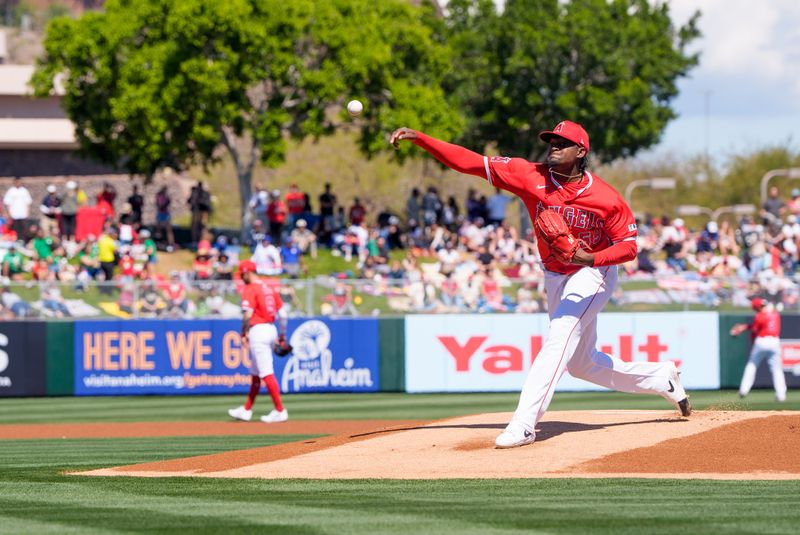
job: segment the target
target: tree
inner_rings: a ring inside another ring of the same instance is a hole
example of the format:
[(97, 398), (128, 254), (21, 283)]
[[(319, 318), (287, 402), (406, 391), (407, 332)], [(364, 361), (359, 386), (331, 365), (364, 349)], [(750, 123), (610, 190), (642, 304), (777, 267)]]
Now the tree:
[(440, 30), (444, 39), (451, 44), (462, 68), (450, 74), (445, 85), (470, 116), (462, 142), (479, 148), (492, 144), (505, 153), (525, 155), (532, 159), (540, 158), (545, 148), (537, 139), (538, 132), (568, 118), (584, 124), (592, 140), (592, 153), (604, 161), (631, 155), (656, 143), (668, 122), (676, 116), (669, 103), (677, 94), (676, 81), (698, 63), (698, 55), (687, 53), (687, 47), (699, 34), (696, 27), (697, 13), (683, 27), (675, 28), (670, 20), (667, 3), (648, 0), (507, 0), (503, 13), (498, 13), (492, 0), (449, 0), (448, 5), (449, 16)]
[(386, 148), (388, 132), (403, 124), (416, 124), (446, 138), (458, 135), (464, 123), (448, 102), (440, 82), (451, 61), (447, 47), (435, 41), (427, 22), (431, 7), (414, 7), (405, 0), (232, 0), (217, 3), (200, 0), (109, 0), (103, 13), (87, 13), (77, 20), (55, 19), (47, 29), (44, 55), (40, 60), (32, 83), (38, 95), (49, 95), (57, 76), (63, 75), (65, 112), (75, 124), (81, 152), (95, 159), (147, 177), (166, 166), (180, 171), (193, 164), (212, 164), (227, 150), (236, 166), (241, 204), (250, 199), (252, 170), (258, 162), (275, 167), (284, 160), (289, 136), (298, 139), (328, 135), (346, 118), (340, 105), (351, 97), (363, 99), (366, 108), (358, 122), (361, 148), (368, 156)]

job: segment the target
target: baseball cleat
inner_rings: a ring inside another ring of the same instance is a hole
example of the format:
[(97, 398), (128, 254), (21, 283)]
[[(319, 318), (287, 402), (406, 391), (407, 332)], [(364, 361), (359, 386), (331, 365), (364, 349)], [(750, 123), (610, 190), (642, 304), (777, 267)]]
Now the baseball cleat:
[(275, 423), (284, 422), (288, 420), (288, 411), (285, 409), (281, 411), (273, 410), (268, 414), (261, 417), (260, 420), (265, 423)]
[(505, 449), (517, 447), (533, 443), (535, 440), (535, 432), (526, 429), (521, 426), (515, 425), (510, 425), (495, 439), (495, 446), (499, 449)]
[(237, 419), (243, 421), (250, 421), (252, 417), (252, 410), (248, 410), (243, 407), (245, 406), (241, 406), (234, 409), (229, 410), (228, 413), (232, 418)]
[(692, 411), (688, 396), (680, 380), (680, 373), (673, 362), (667, 384), (667, 389), (661, 395), (672, 403), (684, 417), (688, 417)]
[(678, 408), (681, 413), (682, 417), (690, 417), (692, 410), (691, 404), (688, 397), (687, 397), (682, 400), (678, 402)]

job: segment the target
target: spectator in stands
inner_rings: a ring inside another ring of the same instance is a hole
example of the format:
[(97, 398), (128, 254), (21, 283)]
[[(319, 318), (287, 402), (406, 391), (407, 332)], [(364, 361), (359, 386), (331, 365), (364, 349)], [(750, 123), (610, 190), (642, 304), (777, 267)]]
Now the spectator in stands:
[[(117, 234), (115, 229), (110, 224), (106, 224), (106, 228), (99, 238), (97, 243), (98, 251), (98, 259), (100, 263), (100, 267), (103, 274), (103, 280), (108, 282), (113, 280), (117, 259), (117, 247), (116, 242)], [(106, 284), (100, 288), (105, 293), (111, 293), (111, 286)]]
[(256, 248), (250, 260), (256, 264), (256, 270), (259, 275), (279, 275), (282, 271), (282, 266), (280, 252), (272, 242), (270, 236), (264, 236), (261, 242)]
[(320, 212), (320, 217), (319, 226), (316, 232), (320, 241), (324, 244), (330, 245), (333, 233), (336, 229), (334, 222), (334, 215), (337, 209), (337, 200), (336, 195), (331, 192), (331, 183), (325, 183), (324, 188), (324, 192), (319, 196)]
[(147, 229), (142, 229), (139, 233), (139, 237), (142, 241), (143, 253), (146, 258), (144, 270), (145, 270), (145, 277), (151, 277), (154, 273), (155, 264), (157, 263), (157, 249), (155, 241), (152, 239), (150, 231)]
[[(367, 245), (368, 258), (372, 258), (375, 264), (379, 266), (384, 266), (388, 264), (390, 255), (389, 248), (384, 237), (379, 234), (377, 230), (373, 230), (370, 235), (370, 239)], [(385, 268), (382, 272), (386, 272)]]
[(58, 195), (56, 186), (51, 184), (47, 186), (47, 192), (40, 204), (39, 210), (42, 216), (40, 219), (40, 228), (44, 231), (47, 236), (59, 237), (59, 220), (61, 209), (61, 199)]
[(142, 224), (142, 219), (144, 204), (144, 197), (139, 192), (139, 187), (135, 183), (132, 188), (132, 194), (128, 197), (127, 202), (130, 207), (130, 211), (132, 218), (132, 223), (137, 230)]
[(59, 318), (72, 316), (62, 295), (60, 287), (57, 282), (46, 282), (40, 286), (40, 292), (42, 305), (45, 311), (47, 311), (52, 315)]
[(298, 189), (297, 184), (291, 184), (289, 190), (286, 195), (286, 203), (288, 214), (288, 225), (290, 230), (294, 229), (298, 220), (302, 219), (306, 209), (306, 195)]
[(495, 194), (490, 197), (487, 202), (488, 220), (487, 219), (488, 224), (498, 227), (505, 221), (507, 208), (512, 199), (511, 197), (503, 194), (499, 188), (495, 188)]
[(462, 310), (463, 306), (463, 299), (461, 298), (458, 280), (453, 275), (451, 271), (442, 282), (440, 290), (440, 300), (442, 304), (447, 312), (457, 312)]
[(451, 239), (446, 242), (444, 247), (437, 252), (437, 258), (440, 264), (440, 274), (447, 276), (451, 274), (461, 259), (461, 254), (455, 247), (455, 243), (453, 239)]
[(450, 232), (454, 232), (457, 227), (460, 214), (459, 208), (455, 197), (451, 195), (448, 199), (442, 210), (442, 217), (441, 224), (447, 228)]
[(210, 231), (204, 231), (201, 235), (199, 242), (197, 242), (197, 252), (210, 252), (212, 247), (213, 235)]
[(300, 219), (296, 221), (296, 226), (290, 235), (293, 241), (300, 249), (303, 254), (310, 254), (311, 258), (317, 258), (317, 237), (309, 228), (305, 219)]
[(409, 197), (406, 203), (406, 215), (407, 221), (411, 221), (418, 222), (422, 221), (422, 206), (419, 188), (413, 188)]
[(254, 220), (248, 239), (248, 245), (252, 253), (256, 248), (263, 241), (266, 235), (265, 228), (262, 223), (260, 219)]
[(233, 274), (235, 267), (226, 252), (221, 252), (214, 261), (213, 272), (213, 279), (218, 280), (231, 281), (233, 278)]
[(130, 315), (134, 314), (136, 305), (135, 294), (135, 285), (131, 280), (127, 280), (120, 285), (120, 290), (117, 301), (118, 309), (122, 312)]
[(780, 221), (787, 209), (786, 204), (779, 196), (779, 189), (775, 186), (771, 186), (768, 193), (768, 197), (762, 206), (761, 214), (764, 224), (776, 223), (776, 221)]
[(434, 186), (429, 186), (422, 200), (422, 214), (424, 225), (428, 226), (438, 222), (443, 206), (437, 190)]
[(353, 304), (352, 291), (350, 286), (341, 281), (336, 281), (332, 293), (323, 298), (323, 302), (329, 305), (329, 307), (324, 307), (329, 309), (331, 314), (337, 316), (347, 315), (358, 316), (358, 312)]
[(249, 201), (248, 206), (251, 215), (250, 217), (251, 221), (250, 226), (254, 225), (256, 221), (260, 221), (262, 229), (268, 229), (267, 210), (267, 206), (269, 203), (269, 195), (262, 184), (256, 184), (255, 189)]
[(280, 196), (280, 191), (276, 189), (272, 191), (270, 201), (267, 207), (267, 216), (269, 224), (269, 234), (273, 243), (280, 244), (287, 217), (287, 208)]
[(60, 235), (63, 240), (70, 241), (75, 241), (76, 225), (76, 219), (79, 206), (77, 192), (77, 183), (71, 180), (66, 183), (66, 189), (61, 204), (61, 231)]
[(707, 223), (705, 229), (700, 234), (697, 241), (697, 253), (712, 253), (716, 251), (719, 238), (719, 229), (717, 224), (714, 220)]
[(300, 302), (294, 287), (290, 283), (286, 282), (279, 286), (278, 292), (283, 302), (283, 306), (288, 316), (296, 316), (302, 313)]
[(166, 303), (156, 289), (155, 285), (152, 281), (148, 281), (143, 285), (139, 309), (139, 315), (144, 318), (151, 318), (158, 317), (166, 308)]
[(25, 258), (14, 243), (11, 243), (2, 260), (2, 274), (4, 278), (12, 280), (21, 280), (24, 278), (25, 268)]
[(682, 219), (676, 218), (671, 225), (664, 226), (664, 231), (661, 237), (662, 241), (662, 248), (666, 254), (666, 260), (668, 265), (677, 272), (685, 271), (687, 268), (685, 247), (688, 234)]
[(389, 279), (396, 280), (401, 280), (405, 278), (405, 271), (402, 264), (400, 260), (392, 260), (389, 271), (387, 275)]
[(98, 274), (101, 272), (101, 264), (99, 258), (99, 248), (96, 240), (94, 236), (90, 235), (84, 244), (78, 255), (79, 265), (82, 271), (85, 271), (89, 279), (96, 279)]
[(406, 245), (405, 236), (399, 226), (399, 219), (396, 217), (391, 217), (389, 223), (389, 227), (386, 229), (385, 234), (386, 240), (388, 245), (391, 250), (404, 249)]
[(473, 221), (479, 218), (483, 219), (484, 215), (481, 208), (477, 192), (474, 188), (469, 188), (465, 205), (466, 207), (467, 218), (469, 221)]
[(282, 261), (283, 273), (294, 279), (299, 277), (301, 273), (307, 274), (307, 269), (304, 265), (302, 259), (302, 251), (294, 242), (290, 235), (285, 241), (284, 244), (281, 248), (280, 253)]
[(192, 266), (194, 279), (197, 281), (202, 281), (211, 280), (213, 273), (213, 265), (211, 259), (207, 250), (198, 250)]
[(360, 197), (354, 197), (354, 201), (348, 212), (348, 216), (351, 226), (359, 226), (365, 221), (366, 215), (366, 208), (361, 202)]
[(98, 206), (103, 206), (107, 211), (109, 217), (113, 219), (115, 215), (115, 202), (117, 195), (116, 190), (113, 185), (108, 182), (103, 182), (103, 189), (97, 194), (97, 202)]
[(190, 303), (188, 297), (188, 291), (185, 285), (181, 280), (180, 272), (173, 270), (170, 274), (170, 280), (164, 290), (166, 298), (166, 303), (167, 313), (174, 317), (182, 316), (188, 314)]
[(123, 205), (120, 211), (118, 223), (118, 238), (120, 245), (127, 246), (131, 245), (134, 241), (135, 231), (134, 224), (135, 218), (130, 204), (126, 202)]
[(208, 220), (212, 210), (212, 201), (210, 192), (205, 188), (203, 181), (198, 181), (196, 185), (192, 187), (190, 195), (187, 201), (189, 205), (191, 213), (191, 241), (196, 244), (199, 241), (208, 225)]
[(736, 240), (734, 229), (726, 219), (721, 224), (719, 230), (718, 248), (721, 255), (739, 255), (740, 248)]
[(174, 248), (175, 243), (173, 229), (171, 219), (171, 199), (168, 191), (167, 186), (162, 186), (157, 193), (155, 201), (156, 207), (156, 233), (160, 241), (165, 242), (167, 251), (171, 252)]
[(800, 216), (800, 189), (795, 188), (791, 190), (791, 200), (787, 202), (787, 212), (796, 216)]
[(30, 246), (34, 253), (35, 259), (50, 261), (53, 255), (54, 240), (52, 236), (45, 233), (44, 229), (35, 225), (31, 225), (29, 232), (35, 236), (31, 242)]
[(31, 306), (23, 299), (18, 295), (13, 292), (7, 287), (3, 287), (0, 296), (0, 303), (5, 310), (5, 311), (10, 312), (11, 318), (23, 318), (30, 317), (33, 315)]
[(28, 229), (28, 220), (30, 216), (30, 208), (33, 201), (29, 191), (22, 183), (21, 177), (16, 176), (11, 187), (6, 192), (3, 199), (7, 214), (12, 221), (13, 228), (16, 233), (18, 238), (26, 242), (28, 241), (29, 237), (27, 233)]

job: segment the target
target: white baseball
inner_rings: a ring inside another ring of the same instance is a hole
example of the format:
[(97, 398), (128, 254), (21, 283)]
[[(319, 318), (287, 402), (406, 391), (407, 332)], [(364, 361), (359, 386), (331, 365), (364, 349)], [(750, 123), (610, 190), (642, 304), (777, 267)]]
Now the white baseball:
[(359, 116), (363, 109), (363, 104), (358, 100), (351, 100), (347, 105), (348, 112), (353, 116)]

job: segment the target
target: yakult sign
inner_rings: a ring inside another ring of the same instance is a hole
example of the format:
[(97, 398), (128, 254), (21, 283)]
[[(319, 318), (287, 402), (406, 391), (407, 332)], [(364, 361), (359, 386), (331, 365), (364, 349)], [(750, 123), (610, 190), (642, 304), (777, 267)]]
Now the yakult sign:
[[(514, 315), (419, 315), (406, 317), (406, 388), (408, 392), (511, 391), (520, 390), (532, 362), (537, 356), (547, 334), (548, 320), (546, 314)], [(718, 333), (716, 313), (676, 313), (600, 314), (598, 321), (598, 349), (626, 361), (675, 361), (681, 370), (683, 384), (688, 388), (719, 388)], [(556, 390), (601, 390), (598, 386), (574, 378), (565, 373)]]

